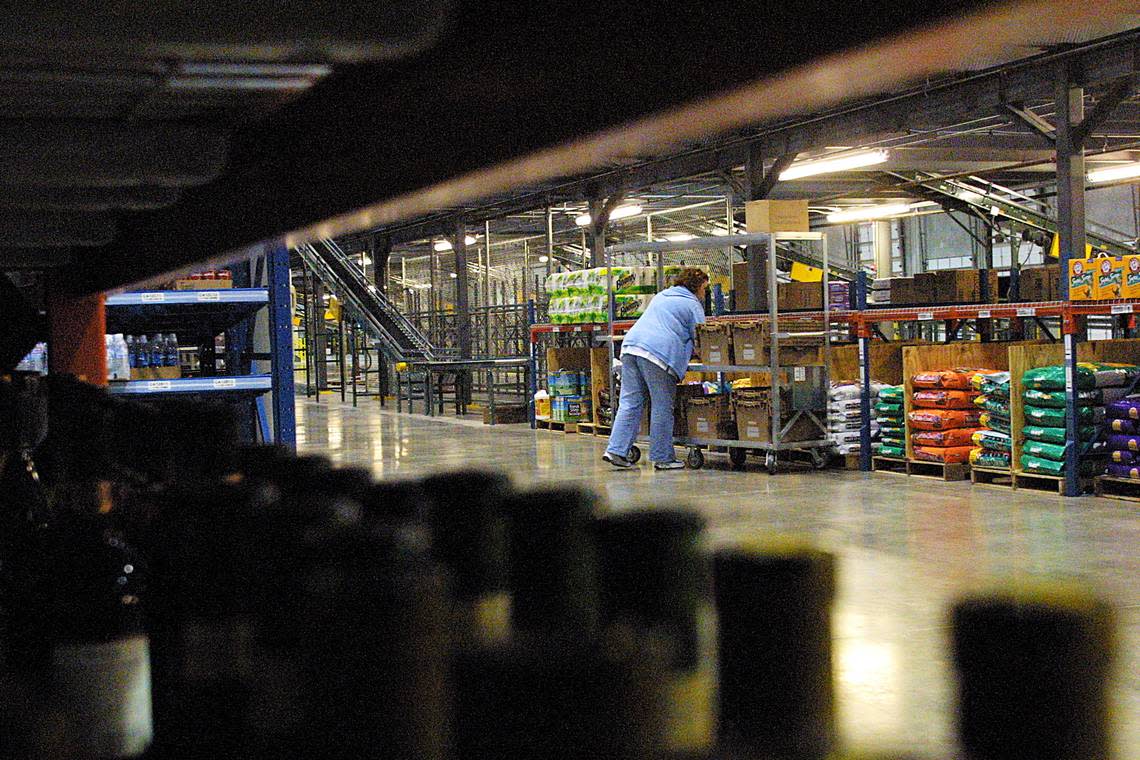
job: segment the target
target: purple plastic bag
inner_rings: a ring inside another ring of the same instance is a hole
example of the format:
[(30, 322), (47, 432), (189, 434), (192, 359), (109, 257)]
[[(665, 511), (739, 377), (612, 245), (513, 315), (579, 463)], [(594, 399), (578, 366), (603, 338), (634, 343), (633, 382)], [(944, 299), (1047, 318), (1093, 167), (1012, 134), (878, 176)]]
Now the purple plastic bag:
[(1140, 452), (1140, 436), (1118, 435), (1111, 435), (1108, 439), (1108, 449), (1114, 451), (1121, 451)]
[(1132, 397), (1113, 402), (1106, 406), (1106, 413), (1109, 418), (1117, 419), (1140, 420), (1140, 398), (1133, 398)]
[(1140, 466), (1133, 464), (1134, 465), (1118, 464), (1113, 463), (1108, 465), (1107, 474), (1113, 477), (1127, 479), (1140, 480)]
[(1129, 451), (1113, 451), (1111, 454), (1111, 463), (1129, 465), (1136, 463), (1140, 463), (1140, 454)]
[(1115, 433), (1127, 435), (1136, 435), (1138, 430), (1136, 421), (1128, 419), (1110, 419), (1108, 428), (1111, 433)]

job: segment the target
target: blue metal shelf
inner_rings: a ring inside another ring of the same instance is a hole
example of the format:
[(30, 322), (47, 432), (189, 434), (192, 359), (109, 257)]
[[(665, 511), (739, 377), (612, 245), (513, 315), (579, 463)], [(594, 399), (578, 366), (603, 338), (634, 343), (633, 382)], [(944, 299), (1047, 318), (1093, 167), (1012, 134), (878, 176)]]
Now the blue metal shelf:
[(269, 303), (268, 288), (237, 288), (233, 289), (186, 291), (145, 291), (112, 295), (106, 299), (108, 331), (130, 334), (149, 334), (155, 332), (173, 332), (183, 336), (210, 337), (221, 333), (246, 319)]
[(246, 376), (186, 378), (166, 380), (139, 380), (124, 382), (113, 382), (108, 385), (108, 392), (115, 395), (147, 395), (206, 394), (229, 394), (256, 395), (270, 391), (272, 386), (272, 375), (250, 375)]

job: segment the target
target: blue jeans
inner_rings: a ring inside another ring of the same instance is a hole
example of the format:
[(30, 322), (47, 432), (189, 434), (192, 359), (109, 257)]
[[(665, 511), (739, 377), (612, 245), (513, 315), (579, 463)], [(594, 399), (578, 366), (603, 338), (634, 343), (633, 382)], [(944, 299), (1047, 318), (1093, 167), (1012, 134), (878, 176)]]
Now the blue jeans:
[(674, 461), (673, 432), (674, 425), (673, 412), (678, 380), (670, 373), (642, 356), (622, 356), (622, 388), (617, 411), (606, 452), (626, 457), (636, 438), (647, 399), (651, 401), (650, 430), (651, 447), (649, 454), (651, 460), (655, 462)]

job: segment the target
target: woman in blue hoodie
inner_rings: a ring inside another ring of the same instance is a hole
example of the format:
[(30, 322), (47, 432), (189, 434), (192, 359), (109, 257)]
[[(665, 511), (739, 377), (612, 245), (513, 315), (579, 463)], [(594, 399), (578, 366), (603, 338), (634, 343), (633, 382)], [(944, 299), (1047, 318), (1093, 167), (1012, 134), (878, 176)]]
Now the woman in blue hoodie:
[(618, 468), (633, 468), (627, 456), (638, 432), (646, 399), (651, 402), (650, 429), (650, 457), (657, 470), (682, 469), (684, 464), (675, 459), (673, 443), (673, 411), (677, 384), (684, 375), (693, 351), (697, 325), (705, 321), (703, 304), (709, 278), (703, 270), (687, 267), (675, 278), (674, 285), (655, 296), (644, 313), (625, 336), (621, 355), (622, 371), (621, 393), (611, 435), (603, 459)]

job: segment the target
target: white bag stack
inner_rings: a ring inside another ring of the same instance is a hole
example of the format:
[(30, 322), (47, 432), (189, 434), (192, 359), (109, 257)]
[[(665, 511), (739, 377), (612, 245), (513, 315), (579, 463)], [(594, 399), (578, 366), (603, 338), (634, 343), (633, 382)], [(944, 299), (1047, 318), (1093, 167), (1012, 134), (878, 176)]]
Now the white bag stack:
[[(862, 390), (860, 385), (852, 383), (833, 384), (829, 394), (828, 417), (828, 438), (836, 445), (836, 453), (843, 455), (860, 453), (860, 446), (862, 422), (861, 402)], [(872, 408), (871, 434), (873, 440), (877, 440), (880, 428), (874, 418), (873, 408), (882, 385), (873, 383), (871, 387), (871, 394), (870, 404)]]

